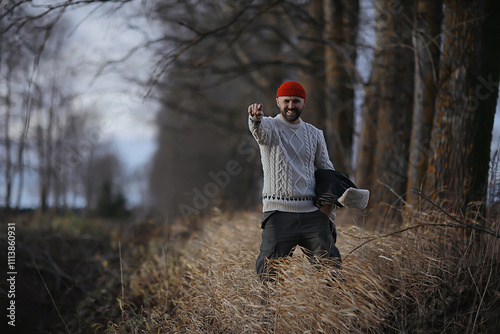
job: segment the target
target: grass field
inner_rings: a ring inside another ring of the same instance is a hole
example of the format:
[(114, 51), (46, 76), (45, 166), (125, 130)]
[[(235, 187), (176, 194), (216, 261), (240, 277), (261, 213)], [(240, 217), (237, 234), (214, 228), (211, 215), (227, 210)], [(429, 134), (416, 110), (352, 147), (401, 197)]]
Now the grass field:
[(263, 285), (255, 275), (255, 262), (260, 242), (260, 214), (256, 212), (239, 212), (230, 214), (215, 212), (195, 224), (175, 223), (151, 220), (130, 223), (68, 218), (52, 220), (49, 229), (18, 222), (18, 244), (19, 286), (23, 285), (23, 296), (18, 296), (18, 321), (27, 332), (74, 333), (412, 333), (497, 333), (500, 329), (500, 275), (498, 223), (493, 217), (480, 225), (476, 216), (458, 219), (439, 211), (407, 211), (402, 225), (394, 226), (388, 223), (366, 222), (363, 213), (343, 209), (338, 215), (337, 226), (339, 233), (337, 244), (343, 258), (342, 270), (335, 269), (326, 264), (319, 267), (311, 265), (299, 250), (292, 257), (276, 262), (279, 274), (277, 282)]
[(255, 275), (254, 265), (260, 241), (260, 214), (243, 212), (228, 216), (224, 214), (213, 215), (203, 222), (203, 227), (181, 245), (169, 245), (168, 241), (151, 241), (139, 268), (133, 272), (124, 272), (124, 289), (120, 298), (121, 318), (101, 325), (97, 328), (107, 332), (124, 333), (160, 333), (171, 332), (194, 333), (469, 333), (496, 333), (500, 328), (500, 274), (498, 225), (481, 226), (470, 220), (459, 222), (442, 213), (407, 212), (403, 227), (384, 224), (383, 228), (364, 228), (364, 216), (346, 211), (337, 218), (339, 235), (337, 244), (344, 258), (342, 270), (335, 270), (326, 265), (319, 268), (312, 266), (298, 250), (292, 257), (277, 263), (280, 275), (276, 283), (262, 285)]

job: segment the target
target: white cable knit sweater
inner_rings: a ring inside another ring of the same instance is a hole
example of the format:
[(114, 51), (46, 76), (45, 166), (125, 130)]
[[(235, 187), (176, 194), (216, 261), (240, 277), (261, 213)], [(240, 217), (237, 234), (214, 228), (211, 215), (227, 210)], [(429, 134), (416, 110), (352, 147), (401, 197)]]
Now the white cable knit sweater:
[(288, 212), (312, 212), (318, 209), (313, 203), (315, 183), (314, 173), (315, 169), (334, 169), (332, 163), (329, 158), (323, 132), (314, 126), (299, 119), (299, 124), (290, 124), (279, 114), (274, 117), (262, 117), (256, 121), (249, 117), (249, 129), (259, 145), (264, 175), (263, 195), (263, 212), (276, 210)]

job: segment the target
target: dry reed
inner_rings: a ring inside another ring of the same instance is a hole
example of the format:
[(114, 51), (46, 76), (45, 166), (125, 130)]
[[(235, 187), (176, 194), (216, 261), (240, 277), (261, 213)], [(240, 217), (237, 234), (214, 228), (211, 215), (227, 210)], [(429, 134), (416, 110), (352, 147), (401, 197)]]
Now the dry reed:
[[(128, 304), (122, 304), (122, 320), (107, 327), (109, 332), (184, 333), (456, 333), (487, 333), (493, 328), (498, 329), (498, 322), (500, 274), (498, 237), (472, 229), (456, 228), (448, 224), (446, 215), (409, 211), (398, 232), (384, 234), (363, 229), (357, 219), (338, 217), (338, 247), (346, 259), (340, 271), (328, 265), (313, 266), (300, 251), (295, 251), (294, 256), (274, 262), (278, 269), (278, 279), (272, 283), (261, 283), (255, 273), (255, 263), (260, 241), (259, 214), (241, 213), (232, 218), (218, 214), (205, 222), (203, 231), (190, 238), (174, 262), (157, 254), (143, 264), (141, 269), (130, 278)], [(489, 229), (494, 232), (495, 224), (490, 224)]]

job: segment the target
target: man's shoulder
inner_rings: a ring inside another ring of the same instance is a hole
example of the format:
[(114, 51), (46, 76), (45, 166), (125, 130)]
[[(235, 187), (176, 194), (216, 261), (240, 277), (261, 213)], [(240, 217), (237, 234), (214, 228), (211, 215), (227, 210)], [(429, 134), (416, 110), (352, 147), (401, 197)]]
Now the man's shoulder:
[(314, 125), (308, 122), (302, 121), (304, 125), (305, 126), (312, 131), (319, 132), (317, 133), (322, 133), (322, 130), (317, 127)]

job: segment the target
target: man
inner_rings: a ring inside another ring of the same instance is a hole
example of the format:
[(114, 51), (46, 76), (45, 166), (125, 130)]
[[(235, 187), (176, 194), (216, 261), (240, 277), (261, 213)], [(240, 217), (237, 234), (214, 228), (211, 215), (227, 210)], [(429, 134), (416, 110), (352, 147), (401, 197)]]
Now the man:
[(335, 170), (329, 158), (323, 132), (312, 125), (303, 121), (300, 116), (306, 104), (306, 91), (300, 83), (293, 81), (288, 81), (279, 86), (275, 100), (281, 113), (274, 117), (264, 117), (263, 105), (255, 103), (248, 106), (249, 120), (249, 129), (259, 145), (261, 155), (264, 177), (263, 194), (262, 192), (264, 217), (262, 224), (262, 240), (256, 264), (257, 273), (263, 281), (272, 279), (267, 259), (289, 256), (296, 245), (302, 246), (312, 261), (320, 257), (332, 258), (340, 263), (340, 254), (333, 239), (330, 215), (331, 206), (320, 209), (314, 205), (315, 189), (315, 169)]

